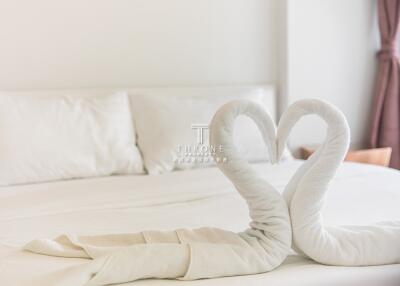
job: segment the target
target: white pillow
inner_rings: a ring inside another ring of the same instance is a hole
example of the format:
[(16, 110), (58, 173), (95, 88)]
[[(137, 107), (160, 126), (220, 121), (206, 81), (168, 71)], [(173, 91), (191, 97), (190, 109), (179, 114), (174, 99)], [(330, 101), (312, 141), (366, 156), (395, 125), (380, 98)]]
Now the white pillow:
[(47, 92), (43, 94), (23, 92), (0, 92), (0, 185), (7, 185), (99, 176), (114, 174), (136, 174), (143, 173), (143, 164), (135, 140), (135, 132), (133, 127), (128, 96), (125, 92), (102, 96), (92, 96), (63, 93), (56, 93)]
[[(214, 163), (210, 154), (216, 146), (210, 147), (208, 137), (209, 133), (207, 129), (203, 129), (203, 144), (200, 144), (198, 136), (200, 132), (201, 126), (208, 126), (213, 116), (220, 106), (229, 101), (240, 98), (245, 98), (263, 103), (265, 94), (261, 88), (253, 88), (245, 91), (239, 90), (228, 95), (222, 95), (210, 93), (202, 94), (200, 89), (192, 94), (184, 90), (170, 89), (154, 89), (149, 92), (139, 91), (131, 95), (132, 110), (138, 138), (138, 146), (142, 153), (145, 167), (150, 174), (158, 174), (177, 169), (184, 169), (208, 166)], [(239, 117), (236, 122), (234, 136), (236, 145), (243, 156), (252, 162), (268, 160), (268, 151), (254, 122), (246, 117)]]

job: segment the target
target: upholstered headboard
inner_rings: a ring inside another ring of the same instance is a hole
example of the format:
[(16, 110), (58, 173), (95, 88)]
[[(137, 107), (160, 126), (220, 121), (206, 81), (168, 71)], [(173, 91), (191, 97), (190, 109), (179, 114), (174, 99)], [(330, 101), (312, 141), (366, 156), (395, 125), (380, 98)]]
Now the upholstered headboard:
[(194, 96), (213, 96), (242, 95), (251, 94), (255, 92), (262, 93), (264, 96), (264, 103), (271, 115), (276, 119), (277, 115), (277, 99), (275, 86), (266, 84), (264, 85), (245, 85), (223, 86), (181, 87), (176, 87), (172, 86), (168, 87), (136, 87), (104, 89), (67, 89), (45, 90), (37, 90), (29, 91), (31, 90), (17, 91), (5, 91), (8, 93), (21, 94), (21, 95), (25, 93), (34, 94), (38, 96), (53, 95), (67, 95), (72, 96), (77, 95), (81, 96), (83, 95), (87, 96), (104, 94), (116, 91), (127, 90), (132, 97), (136, 94), (155, 94), (168, 96), (170, 94)]

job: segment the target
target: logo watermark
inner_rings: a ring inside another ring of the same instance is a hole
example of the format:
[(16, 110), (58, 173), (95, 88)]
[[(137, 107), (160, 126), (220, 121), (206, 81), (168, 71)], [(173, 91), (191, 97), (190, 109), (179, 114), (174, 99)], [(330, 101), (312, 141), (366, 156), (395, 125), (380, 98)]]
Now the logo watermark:
[(208, 164), (214, 162), (219, 162), (223, 163), (227, 162), (227, 157), (224, 156), (224, 150), (222, 145), (214, 146), (205, 141), (208, 137), (206, 135), (209, 130), (209, 126), (206, 124), (192, 124), (191, 128), (193, 131), (193, 136), (196, 136), (196, 143), (191, 145), (178, 145), (177, 148), (176, 157), (174, 158), (174, 162), (180, 164), (189, 164), (193, 163), (200, 164)]

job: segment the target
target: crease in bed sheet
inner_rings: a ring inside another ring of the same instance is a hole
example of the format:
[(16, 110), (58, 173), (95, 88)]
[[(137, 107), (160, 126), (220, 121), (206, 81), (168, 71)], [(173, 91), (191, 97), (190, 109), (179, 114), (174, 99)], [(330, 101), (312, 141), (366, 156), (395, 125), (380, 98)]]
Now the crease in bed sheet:
[(46, 212), (38, 213), (34, 215), (16, 216), (0, 218), (0, 222), (2, 221), (23, 219), (28, 218), (45, 216), (49, 216), (72, 213), (97, 211), (110, 210), (120, 210), (134, 208), (138, 209), (140, 208), (144, 208), (162, 206), (170, 206), (177, 205), (185, 203), (189, 203), (203, 200), (207, 200), (227, 195), (232, 195), (231, 191), (222, 191), (218, 193), (212, 192), (214, 193), (201, 192), (193, 194), (179, 194), (179, 197), (171, 195), (169, 198), (164, 198), (155, 203), (154, 200), (145, 202), (143, 201), (139, 203), (121, 203), (114, 205), (109, 205), (102, 207), (90, 207), (78, 208), (66, 210), (59, 210), (50, 212)]

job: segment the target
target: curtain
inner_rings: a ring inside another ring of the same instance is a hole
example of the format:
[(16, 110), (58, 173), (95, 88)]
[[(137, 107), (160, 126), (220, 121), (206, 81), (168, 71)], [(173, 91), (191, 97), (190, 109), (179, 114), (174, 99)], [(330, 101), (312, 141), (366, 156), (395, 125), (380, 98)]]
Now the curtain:
[(381, 49), (378, 53), (378, 70), (374, 96), (371, 131), (370, 136), (370, 144), (372, 148), (381, 147), (392, 147), (392, 158), (390, 164), (391, 167), (400, 169), (400, 66), (397, 51), (396, 38), (399, 30), (400, 14), (400, 0), (378, 0), (378, 17), (381, 40)]

